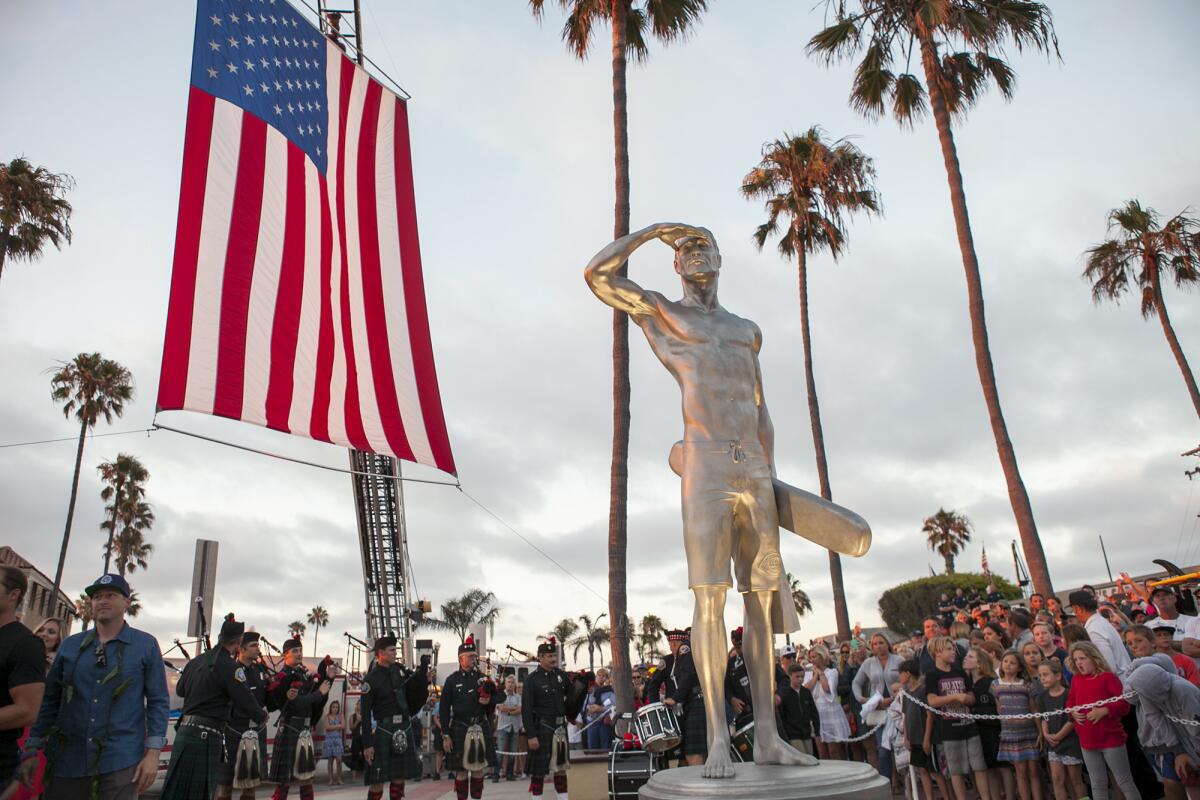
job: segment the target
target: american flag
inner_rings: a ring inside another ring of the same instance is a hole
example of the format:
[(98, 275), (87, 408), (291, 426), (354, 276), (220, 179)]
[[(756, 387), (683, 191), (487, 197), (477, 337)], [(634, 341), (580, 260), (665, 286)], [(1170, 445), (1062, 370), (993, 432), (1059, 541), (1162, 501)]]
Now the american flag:
[(991, 576), (989, 564), (986, 552), (986, 546), (982, 546), (981, 566), (983, 574), (989, 576)]
[(455, 473), (438, 387), (429, 330), (418, 241), (406, 103), (358, 67), (285, 0), (198, 0), (173, 272), (158, 401), (159, 410), (185, 409), (234, 419), (327, 442), (393, 456)]

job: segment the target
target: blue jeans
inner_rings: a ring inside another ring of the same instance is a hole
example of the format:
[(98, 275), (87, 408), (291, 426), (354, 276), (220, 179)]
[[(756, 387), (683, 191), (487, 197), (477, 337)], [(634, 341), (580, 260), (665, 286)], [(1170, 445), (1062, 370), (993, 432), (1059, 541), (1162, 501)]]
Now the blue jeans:
[(893, 752), (889, 749), (885, 749), (881, 746), (884, 727), (882, 727), (874, 733), (874, 739), (878, 756), (878, 773), (890, 780), (893, 770)]
[(586, 748), (592, 750), (603, 750), (607, 751), (610, 748), (614, 729), (603, 721), (598, 721), (586, 730), (587, 743)]
[(519, 737), (519, 729), (499, 729), (496, 734), (497, 740), (496, 748), (498, 759), (498, 764), (503, 764), (507, 758), (506, 774), (510, 776), (514, 774), (517, 756), (513, 754), (517, 752)]

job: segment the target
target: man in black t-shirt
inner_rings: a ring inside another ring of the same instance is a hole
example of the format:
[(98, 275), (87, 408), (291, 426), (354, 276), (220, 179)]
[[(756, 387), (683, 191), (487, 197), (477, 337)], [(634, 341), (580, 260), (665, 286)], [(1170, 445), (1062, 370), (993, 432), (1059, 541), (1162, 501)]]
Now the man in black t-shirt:
[(0, 566), (0, 795), (7, 788), (15, 777), (18, 764), (17, 743), (23, 728), (35, 722), (42, 699), (46, 666), (44, 648), (41, 640), (16, 618), (16, 612), (27, 590), (27, 580), (23, 572), (12, 566)]
[[(957, 800), (967, 800), (964, 775), (974, 772), (976, 787), (982, 800), (990, 800), (987, 767), (980, 738), (974, 722), (968, 718), (943, 716), (929, 712), (934, 722), (934, 742), (942, 747), (945, 763)], [(927, 703), (939, 712), (968, 713), (975, 700), (968, 674), (955, 663), (958, 655), (955, 643), (948, 637), (941, 636), (933, 640), (928, 647), (935, 661), (934, 668), (924, 673)]]

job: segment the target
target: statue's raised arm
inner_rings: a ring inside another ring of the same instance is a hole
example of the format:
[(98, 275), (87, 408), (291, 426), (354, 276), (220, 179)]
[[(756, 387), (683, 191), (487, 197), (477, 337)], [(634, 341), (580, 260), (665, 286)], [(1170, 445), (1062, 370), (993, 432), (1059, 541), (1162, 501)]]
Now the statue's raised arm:
[(657, 239), (663, 241), (677, 251), (688, 242), (699, 240), (711, 241), (711, 234), (705, 229), (680, 223), (656, 223), (619, 239), (606, 246), (593, 257), (585, 269), (585, 279), (595, 295), (607, 305), (635, 316), (653, 314), (657, 312), (656, 294), (644, 289), (636, 283), (618, 272), (634, 251), (648, 242)]

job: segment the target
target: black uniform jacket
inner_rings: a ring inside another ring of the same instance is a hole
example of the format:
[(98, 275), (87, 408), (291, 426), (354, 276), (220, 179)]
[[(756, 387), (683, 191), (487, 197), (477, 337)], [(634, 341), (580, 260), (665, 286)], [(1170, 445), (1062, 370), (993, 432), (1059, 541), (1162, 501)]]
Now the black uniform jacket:
[(176, 693), (185, 700), (181, 712), (183, 716), (195, 715), (225, 722), (233, 713), (256, 722), (264, 722), (267, 717), (267, 711), (254, 695), (248, 684), (249, 676), (245, 668), (225, 649), (219, 647), (189, 661), (182, 673), (176, 687)]
[(735, 698), (741, 701), (748, 707), (752, 706), (748, 675), (744, 659), (742, 655), (735, 653), (728, 660), (724, 684), (726, 699), (730, 701)]
[(421, 710), (428, 697), (428, 679), (425, 671), (413, 671), (397, 663), (387, 667), (376, 664), (362, 681), (359, 710), (361, 719), (360, 730), (364, 742), (369, 742), (372, 730), (372, 721), (386, 730), (394, 732), (399, 727), (406, 725), (411, 717)]
[[(280, 725), (288, 718), (307, 717), (310, 728), (318, 722), (328, 695), (318, 692), (319, 682), (303, 665), (289, 666), (284, 665), (269, 684), (267, 689), (268, 701), (272, 706), (281, 710)], [(287, 700), (287, 692), (293, 688), (298, 689), (298, 695), (292, 700)]]
[[(439, 714), (442, 730), (449, 734), (452, 717), (455, 724), (469, 725), (476, 722), (486, 722), (494, 716), (495, 707), (499, 704), (501, 691), (493, 682), (477, 669), (466, 671), (460, 669), (449, 676), (443, 686)], [(480, 702), (482, 689), (484, 702)]]

